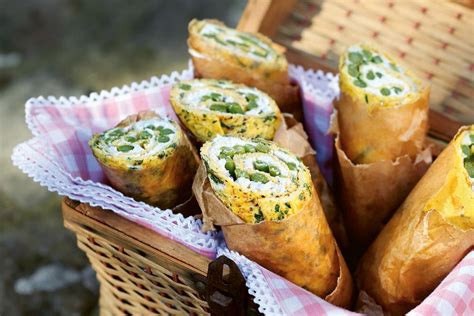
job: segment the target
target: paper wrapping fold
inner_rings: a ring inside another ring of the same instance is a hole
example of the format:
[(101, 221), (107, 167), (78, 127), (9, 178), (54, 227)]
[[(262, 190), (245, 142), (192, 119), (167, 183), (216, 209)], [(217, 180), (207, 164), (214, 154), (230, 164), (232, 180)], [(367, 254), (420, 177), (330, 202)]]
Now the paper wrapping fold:
[[(173, 207), (181, 203), (185, 203), (189, 200), (192, 193), (191, 188), (194, 173), (198, 166), (200, 160), (194, 148), (182, 130), (178, 127), (177, 131), (178, 135), (177, 143), (175, 149), (167, 148), (162, 151), (167, 153), (163, 158), (156, 156), (144, 160), (140, 169), (132, 169), (123, 163), (119, 165), (110, 163), (107, 157), (99, 156), (98, 161), (111, 184), (115, 188), (119, 191), (136, 199), (164, 209)], [(129, 116), (116, 125), (123, 128), (142, 120), (160, 118), (154, 111), (145, 111), (134, 115)]]
[(313, 183), (320, 199), (325, 214), (330, 227), (338, 242), (340, 247), (345, 248), (348, 246), (347, 233), (343, 222), (342, 215), (337, 208), (333, 195), (319, 168), (316, 158), (316, 154), (308, 140), (308, 136), (305, 131), (302, 124), (295, 119), (292, 115), (286, 113), (282, 114), (284, 118), (280, 127), (277, 131), (273, 140), (275, 142), (281, 146), (288, 149), (302, 159), (303, 163), (308, 167), (311, 173)]
[[(203, 230), (214, 229), (214, 225), (221, 226), (229, 248), (242, 254), (254, 261), (336, 305), (346, 307), (350, 305), (352, 297), (352, 278), (329, 227), (318, 196), (313, 188), (312, 198), (295, 214), (281, 221), (266, 221), (256, 224), (249, 224), (245, 223), (225, 206), (213, 192), (204, 165), (200, 165), (193, 184), (193, 191), (203, 213)], [(295, 124), (289, 130), (280, 130), (275, 140), (282, 146), (286, 144), (295, 149), (297, 155), (304, 154), (314, 156), (314, 152), (306, 141), (305, 134), (301, 133), (301, 124)], [(286, 117), (290, 125), (296, 123), (292, 118)]]
[(338, 114), (337, 111), (333, 117), (331, 131), (337, 134), (335, 142), (336, 153), (338, 162), (338, 194), (347, 233), (357, 246), (353, 248), (355, 255), (369, 245), (400, 205), (411, 190), (426, 171), (431, 163), (431, 151), (429, 147), (419, 151), (414, 160), (407, 155), (399, 157), (394, 161), (387, 160), (366, 164), (354, 164), (341, 148), (339, 130), (336, 118)]
[(452, 141), (436, 160), (377, 238), (364, 255), (358, 268), (357, 277), (359, 287), (383, 307), (385, 312), (395, 315), (403, 314), (421, 302), (453, 268), (474, 245), (474, 194), (462, 164), (457, 141)]

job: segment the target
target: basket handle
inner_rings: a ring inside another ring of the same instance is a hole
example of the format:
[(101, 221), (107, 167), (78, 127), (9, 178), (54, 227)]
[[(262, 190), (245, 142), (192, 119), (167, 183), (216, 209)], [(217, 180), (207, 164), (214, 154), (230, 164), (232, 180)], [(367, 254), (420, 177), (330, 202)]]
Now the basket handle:
[(235, 262), (225, 256), (221, 256), (209, 263), (207, 278), (207, 290), (206, 297), (212, 315), (246, 315), (247, 305), (247, 291), (244, 278)]

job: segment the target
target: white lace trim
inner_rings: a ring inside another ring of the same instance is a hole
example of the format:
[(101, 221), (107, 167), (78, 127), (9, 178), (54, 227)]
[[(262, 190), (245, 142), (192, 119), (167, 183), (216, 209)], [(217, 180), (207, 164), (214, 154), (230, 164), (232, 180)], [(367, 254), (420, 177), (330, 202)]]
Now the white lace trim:
[(246, 280), (246, 285), (248, 289), (248, 293), (254, 297), (254, 302), (259, 305), (258, 310), (261, 313), (268, 316), (284, 316), (284, 314), (270, 287), (257, 264), (236, 252), (230, 250), (225, 247), (224, 248), (218, 247), (217, 252), (217, 256), (223, 255), (233, 260), (239, 267)]
[(297, 65), (289, 65), (289, 75), (299, 83), (304, 95), (316, 98), (326, 104), (331, 104), (334, 99), (339, 96), (339, 90), (338, 75), (331, 74), (330, 72), (326, 73), (321, 70), (314, 70), (310, 69), (306, 70), (301, 66)]
[[(202, 254), (212, 257), (216, 251), (217, 244), (214, 234), (210, 233), (205, 234), (200, 231), (202, 222), (191, 217), (185, 218), (180, 214), (174, 214), (169, 210), (161, 210), (142, 202), (138, 202), (129, 197), (125, 196), (107, 185), (78, 177), (74, 177), (65, 171), (59, 164), (45, 138), (41, 136), (41, 132), (34, 119), (35, 107), (40, 107), (46, 105), (53, 105), (57, 107), (73, 107), (78, 104), (94, 102), (102, 102), (108, 99), (121, 97), (131, 93), (159, 87), (185, 79), (193, 78), (193, 68), (190, 61), (188, 69), (159, 77), (153, 77), (149, 80), (131, 84), (98, 93), (92, 93), (88, 96), (72, 97), (66, 97), (62, 96), (58, 98), (52, 96), (32, 98), (27, 101), (25, 109), (26, 121), (29, 128), (36, 137), (16, 147), (12, 156), (13, 163), (24, 172), (49, 190), (85, 203), (111, 210), (129, 219), (154, 229), (169, 238), (181, 242)], [(305, 70), (300, 66), (289, 65), (289, 75), (299, 83), (305, 95), (331, 100), (335, 94), (332, 89), (319, 89), (326, 87), (335, 80), (337, 85), (337, 77), (329, 73), (327, 74), (321, 71)]]

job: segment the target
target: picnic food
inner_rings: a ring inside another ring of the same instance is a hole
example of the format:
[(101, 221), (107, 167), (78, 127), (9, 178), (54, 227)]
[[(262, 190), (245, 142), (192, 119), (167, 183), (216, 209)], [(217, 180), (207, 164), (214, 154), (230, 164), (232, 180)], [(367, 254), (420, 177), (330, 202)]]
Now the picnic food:
[(362, 249), (370, 243), (427, 169), (431, 161), (430, 149), (423, 149), (427, 128), (429, 88), (407, 70), (398, 65), (387, 55), (368, 45), (359, 44), (349, 47), (340, 59), (340, 83), (341, 95), (335, 106), (337, 110), (337, 127), (336, 150), (340, 168), (339, 192), (347, 229), (351, 238)]
[(403, 155), (415, 157), (423, 145), (427, 129), (428, 104), (429, 100), (429, 87), (413, 76), (410, 71), (396, 64), (392, 58), (370, 46), (361, 44), (349, 47), (341, 57), (339, 63), (341, 98), (336, 104), (342, 148), (352, 162), (359, 164), (366, 164), (383, 160), (394, 160)]
[(184, 201), (190, 197), (192, 180), (198, 165), (194, 150), (185, 135), (176, 122), (162, 118), (153, 112), (149, 111), (129, 116), (113, 128), (93, 136), (89, 143), (93, 153), (100, 164), (112, 186), (121, 192), (138, 200), (164, 208), (170, 208)]
[(228, 247), (235, 250), (280, 275), (335, 304), (344, 306), (349, 303), (352, 291), (352, 282), (346, 266), (329, 227), (313, 184), (309, 170), (295, 155), (271, 142), (261, 139), (249, 139), (225, 136), (218, 136), (211, 141), (205, 143), (201, 149), (202, 164), (195, 179), (193, 189), (203, 212), (205, 224), (210, 221), (217, 225), (221, 225)]
[(217, 79), (228, 79), (234, 82), (243, 84), (257, 88), (269, 94), (284, 112), (293, 112), (299, 109), (299, 94), (298, 87), (290, 83), (288, 72), (288, 64), (284, 54), (284, 49), (274, 43), (268, 38), (260, 34), (242, 32), (227, 27), (221, 22), (217, 20), (193, 20), (189, 24), (189, 34), (188, 45), (197, 77)]
[(371, 246), (362, 259), (356, 275), (360, 288), (364, 291), (387, 311), (394, 315), (403, 314), (421, 302), (455, 266), (474, 245), (474, 125), (461, 128), (456, 136), (436, 160)]
[(204, 142), (211, 139), (217, 135), (231, 135), (251, 138), (260, 137), (267, 139), (272, 139), (281, 121), (281, 113), (275, 102), (266, 94), (257, 89), (223, 80), (201, 79), (195, 79), (179, 82), (173, 86), (170, 96), (170, 101), (178, 116), (183, 123), (196, 137), (199, 141)]

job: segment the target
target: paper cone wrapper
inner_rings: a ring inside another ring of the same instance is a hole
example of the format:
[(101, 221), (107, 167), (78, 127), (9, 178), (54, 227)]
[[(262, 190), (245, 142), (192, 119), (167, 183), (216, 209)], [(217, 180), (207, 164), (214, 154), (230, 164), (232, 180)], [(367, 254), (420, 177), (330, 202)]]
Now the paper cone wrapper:
[(474, 245), (474, 193), (462, 162), (459, 140), (459, 135), (469, 127), (464, 127), (436, 160), (364, 255), (358, 268), (357, 279), (360, 289), (364, 291), (387, 312), (394, 315), (402, 315), (420, 303), (442, 280), (466, 254)]
[(341, 147), (341, 140), (342, 136), (338, 134), (339, 128), (337, 120), (338, 112), (334, 112), (331, 131), (336, 134), (335, 146), (338, 165), (337, 171), (338, 177), (337, 190), (347, 233), (354, 244), (352, 251), (356, 254), (367, 247), (380, 231), (426, 171), (431, 163), (431, 151), (429, 147), (418, 152), (417, 158), (411, 158), (407, 155), (402, 156), (393, 161), (387, 160), (366, 164), (354, 164), (349, 158)]
[[(350, 305), (352, 297), (352, 279), (329, 226), (318, 196), (314, 188), (311, 199), (307, 201), (297, 213), (279, 221), (263, 221), (257, 224), (246, 223), (226, 207), (215, 194), (208, 179), (204, 164), (201, 164), (194, 181), (193, 188), (194, 193), (203, 213), (203, 229), (212, 229), (216, 226), (221, 226), (228, 248), (242, 254), (266, 268), (338, 306), (346, 307)], [(278, 131), (275, 139), (282, 147), (286, 144), (295, 147), (296, 155), (314, 156), (314, 152), (303, 134), (301, 124), (296, 123), (290, 116), (286, 118), (291, 128)]]

